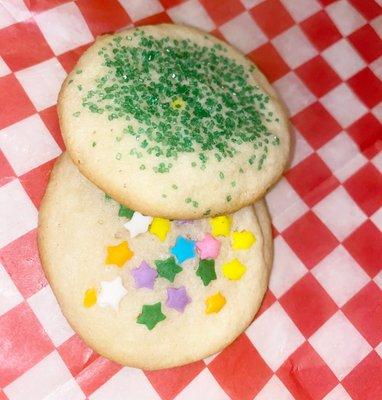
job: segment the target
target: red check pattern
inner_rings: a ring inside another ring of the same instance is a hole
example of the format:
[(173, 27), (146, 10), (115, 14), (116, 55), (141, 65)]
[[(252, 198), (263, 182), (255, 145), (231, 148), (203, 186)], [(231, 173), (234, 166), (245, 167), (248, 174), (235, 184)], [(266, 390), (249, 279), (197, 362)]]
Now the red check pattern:
[[(95, 400), (138, 399), (279, 400), (283, 399), (372, 400), (382, 399), (382, 102), (382, 4), (380, 0), (162, 0), (130, 0), (2, 0), (0, 6), (0, 400), (35, 399)], [(41, 268), (36, 241), (37, 212), (54, 160), (64, 148), (59, 128), (54, 101), (64, 76), (97, 35), (131, 26), (170, 21), (186, 23), (211, 32), (240, 48), (259, 66), (279, 92), (289, 110), (294, 131), (294, 154), (289, 170), (267, 198), (273, 218), (275, 242), (275, 261), (269, 289), (260, 312), (248, 330), (218, 355), (180, 368), (154, 372), (124, 368), (95, 354), (70, 328), (61, 314)], [(49, 76), (42, 90), (36, 83), (41, 72)]]

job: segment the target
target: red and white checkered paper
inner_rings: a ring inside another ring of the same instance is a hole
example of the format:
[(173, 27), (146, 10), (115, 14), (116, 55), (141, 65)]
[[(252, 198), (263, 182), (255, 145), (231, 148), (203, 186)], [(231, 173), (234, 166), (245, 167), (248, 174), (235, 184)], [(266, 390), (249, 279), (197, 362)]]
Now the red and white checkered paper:
[[(289, 399), (382, 400), (382, 84), (382, 4), (380, 0), (49, 0), (0, 0), (0, 400), (121, 400), (130, 399), (225, 400), (285, 400)], [(232, 43), (254, 60), (278, 90), (289, 109), (294, 130), (295, 150), (290, 169), (267, 197), (274, 224), (275, 259), (270, 286), (259, 314), (246, 332), (220, 354), (184, 367), (154, 372), (123, 367), (94, 354), (71, 329), (62, 315), (41, 268), (36, 245), (36, 229), (38, 209), (54, 160), (64, 149), (56, 114), (56, 99), (61, 83), (76, 61), (97, 35), (130, 26), (171, 21), (197, 26)]]

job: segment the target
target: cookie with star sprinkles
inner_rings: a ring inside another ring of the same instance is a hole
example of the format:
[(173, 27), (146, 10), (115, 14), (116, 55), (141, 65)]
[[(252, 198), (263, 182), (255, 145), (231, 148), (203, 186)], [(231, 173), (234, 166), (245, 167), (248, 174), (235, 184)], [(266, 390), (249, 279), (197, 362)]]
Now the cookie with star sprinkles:
[(104, 356), (122, 364), (148, 369), (157, 369), (181, 365), (206, 357), (220, 350), (233, 341), (251, 322), (260, 305), (267, 286), (272, 256), (272, 241), (269, 218), (263, 200), (230, 215), (196, 220), (170, 220), (144, 216), (118, 204), (84, 177), (65, 153), (58, 161), (54, 168), (40, 209), (38, 234), (39, 248), (43, 267), (64, 314), (71, 325), (91, 348)]
[(287, 117), (273, 88), (255, 65), (232, 47), (212, 36), (192, 28), (168, 24), (135, 28), (117, 34), (102, 36), (86, 51), (65, 81), (59, 96), (58, 109), (62, 133), (70, 156), (84, 175), (120, 203), (143, 214), (173, 219), (194, 219), (233, 212), (259, 199), (280, 176), (287, 162), (290, 147)]

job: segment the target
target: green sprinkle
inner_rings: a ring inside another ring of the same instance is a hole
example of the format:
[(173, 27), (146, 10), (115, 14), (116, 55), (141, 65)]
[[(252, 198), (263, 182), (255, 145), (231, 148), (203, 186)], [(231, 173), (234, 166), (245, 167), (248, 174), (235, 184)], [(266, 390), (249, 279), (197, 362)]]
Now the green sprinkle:
[(178, 189), (178, 186), (175, 184), (173, 184), (172, 187), (174, 190)]
[(219, 177), (220, 179), (224, 179), (224, 177), (225, 177), (223, 172), (220, 171), (219, 173)]
[(83, 88), (82, 85), (77, 85), (78, 90), (81, 91), (82, 91)]
[(197, 201), (192, 201), (192, 204), (194, 208), (197, 208), (199, 205)]
[(118, 214), (119, 217), (124, 217), (130, 219), (131, 219), (134, 213), (134, 210), (131, 210), (130, 208), (123, 206), (125, 205), (120, 205), (120, 206)]
[(210, 215), (211, 211), (211, 209), (207, 209), (203, 214), (203, 216), (206, 216)]
[(143, 164), (140, 165), (140, 170), (145, 170), (146, 168), (147, 167)]
[(188, 198), (185, 199), (186, 204), (187, 203), (191, 203), (192, 199), (188, 197)]
[(104, 194), (105, 200), (106, 201), (107, 201), (111, 200), (111, 196), (110, 196), (106, 193)]
[(94, 142), (96, 141), (92, 142), (92, 147), (95, 147), (96, 146), (96, 142)]
[(73, 114), (74, 117), (78, 117), (81, 113), (82, 112), (78, 111), (74, 113)]
[[(138, 29), (128, 36), (121, 35), (113, 38), (98, 52), (101, 61), (105, 68), (105, 73), (94, 81), (94, 85), (82, 98), (82, 105), (92, 113), (103, 114), (109, 120), (121, 120), (123, 133), (134, 137), (140, 142), (139, 147), (149, 154), (158, 158), (158, 164), (153, 170), (158, 173), (168, 173), (172, 166), (170, 160), (176, 160), (180, 154), (193, 153), (201, 163), (200, 168), (204, 168), (208, 161), (206, 154), (210, 154), (219, 162), (226, 158), (233, 158), (239, 150), (238, 146), (245, 143), (256, 143), (258, 166), (262, 167), (269, 152), (264, 145), (266, 137), (270, 135), (265, 122), (273, 120), (273, 114), (269, 107), (270, 98), (259, 87), (253, 85), (249, 74), (256, 68), (254, 66), (244, 67), (226, 55), (226, 48), (217, 43), (202, 47), (188, 39), (171, 39), (165, 36), (157, 39)], [(137, 122), (138, 128), (133, 129), (130, 121)], [(199, 164), (194, 161), (190, 164), (195, 167)], [(79, 74), (83, 71), (78, 69), (75, 74)], [(140, 158), (142, 153), (135, 153)], [(269, 145), (277, 145), (271, 141)]]
[(73, 81), (73, 79), (71, 79), (68, 81), (68, 85), (72, 83)]
[(242, 169), (240, 166), (239, 171), (240, 173), (244, 173), (243, 167)]
[(117, 153), (115, 158), (118, 160), (121, 160), (122, 156), (122, 154), (121, 153)]
[(232, 181), (231, 184), (232, 187), (235, 187), (236, 186), (236, 182), (234, 181)]
[(76, 70), (76, 74), (81, 74), (82, 73), (82, 69), (78, 69), (80, 70)]
[(231, 195), (227, 195), (226, 200), (228, 202), (230, 202), (232, 200), (232, 196)]

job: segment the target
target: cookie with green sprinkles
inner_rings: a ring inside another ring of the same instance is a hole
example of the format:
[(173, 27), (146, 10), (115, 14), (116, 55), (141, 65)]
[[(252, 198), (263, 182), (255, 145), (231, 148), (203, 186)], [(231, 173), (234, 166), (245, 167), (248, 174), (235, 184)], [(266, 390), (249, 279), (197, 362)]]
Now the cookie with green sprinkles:
[(209, 210), (209, 216), (233, 212), (261, 197), (281, 175), (289, 156), (289, 137), (287, 117), (276, 93), (264, 76), (252, 62), (234, 48), (212, 36), (192, 28), (168, 24), (132, 28), (113, 35), (101, 36), (82, 56), (64, 83), (59, 97), (58, 108), (61, 128), (68, 152), (82, 173), (105, 192), (127, 207), (149, 215), (173, 219), (200, 219)]
[(43, 267), (64, 314), (75, 331), (98, 353), (121, 364), (147, 369), (155, 369), (173, 367), (201, 359), (221, 350), (235, 339), (250, 324), (260, 305), (267, 286), (272, 255), (272, 241), (270, 221), (263, 200), (228, 216), (212, 217), (189, 221), (171, 221), (157, 217), (149, 220), (138, 212), (125, 209), (84, 177), (66, 154), (57, 161), (40, 208), (38, 233), (39, 249)]

